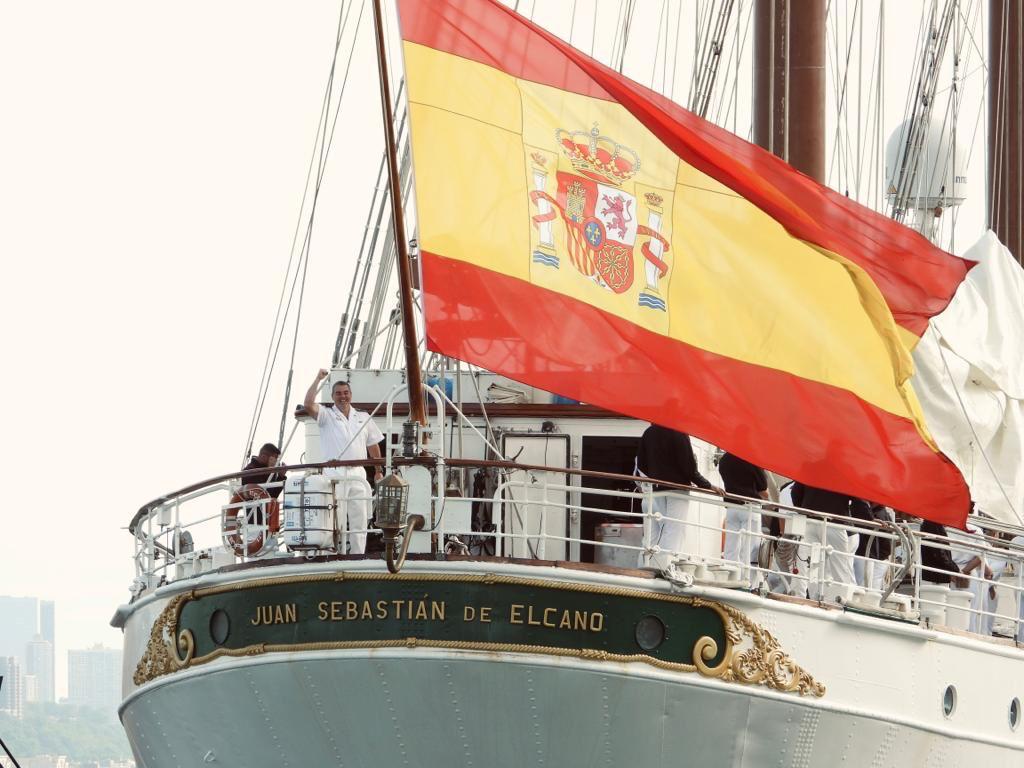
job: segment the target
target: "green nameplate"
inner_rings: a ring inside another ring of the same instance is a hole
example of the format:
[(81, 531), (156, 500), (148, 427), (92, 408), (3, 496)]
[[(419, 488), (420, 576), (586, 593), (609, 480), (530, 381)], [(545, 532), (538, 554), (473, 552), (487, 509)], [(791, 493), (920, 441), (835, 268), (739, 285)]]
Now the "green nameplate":
[[(663, 668), (823, 695), (824, 690), (781, 652), (775, 639), (731, 606), (697, 597), (626, 588), (486, 574), (386, 574), (358, 572), (264, 579), (198, 589), (173, 597), (154, 626), (149, 647), (135, 673), (137, 685), (166, 673), (221, 657), (288, 651), (402, 646), (549, 654), (601, 660), (639, 661)], [(745, 634), (753, 645), (741, 653), (736, 646)]]

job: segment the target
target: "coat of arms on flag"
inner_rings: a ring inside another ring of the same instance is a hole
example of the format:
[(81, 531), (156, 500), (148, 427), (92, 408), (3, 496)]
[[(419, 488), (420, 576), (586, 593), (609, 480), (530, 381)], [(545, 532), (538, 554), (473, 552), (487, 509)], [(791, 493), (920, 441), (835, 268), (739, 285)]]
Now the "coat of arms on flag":
[[(558, 152), (530, 150), (532, 221), (536, 229), (532, 258), (534, 264), (561, 270), (564, 255), (579, 276), (616, 295), (635, 294), (638, 307), (666, 312), (666, 303), (659, 285), (669, 272), (669, 241), (661, 234), (664, 196), (654, 191), (646, 191), (638, 201), (636, 178), (642, 163), (636, 152), (603, 134), (596, 122), (590, 131), (558, 129), (554, 134)], [(552, 159), (555, 165), (553, 178), (549, 164)], [(638, 250), (641, 264), (637, 265)]]

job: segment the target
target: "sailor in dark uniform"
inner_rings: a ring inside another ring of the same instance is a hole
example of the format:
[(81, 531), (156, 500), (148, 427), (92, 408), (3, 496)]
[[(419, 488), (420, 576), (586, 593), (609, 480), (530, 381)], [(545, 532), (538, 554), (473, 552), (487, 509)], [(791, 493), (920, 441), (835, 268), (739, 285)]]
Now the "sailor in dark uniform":
[[(636, 461), (638, 473), (645, 477), (720, 492), (698, 470), (690, 439), (687, 434), (653, 424), (642, 435)], [(649, 496), (643, 500), (644, 514), (661, 513), (662, 519), (653, 521), (651, 543), (658, 546), (666, 555), (655, 559), (655, 564), (663, 568), (676, 554), (697, 554), (700, 529), (696, 525), (696, 510), (692, 510), (689, 499), (676, 496)], [(653, 491), (671, 489), (654, 483)]]
[[(727, 508), (725, 519), (725, 540), (723, 550), (723, 559), (740, 563), (744, 569), (754, 560), (761, 542), (760, 536), (762, 525), (760, 510), (756, 505), (739, 504)], [(768, 486), (767, 477), (763, 469), (727, 451), (720, 459), (718, 467), (726, 493), (752, 499), (768, 499)]]

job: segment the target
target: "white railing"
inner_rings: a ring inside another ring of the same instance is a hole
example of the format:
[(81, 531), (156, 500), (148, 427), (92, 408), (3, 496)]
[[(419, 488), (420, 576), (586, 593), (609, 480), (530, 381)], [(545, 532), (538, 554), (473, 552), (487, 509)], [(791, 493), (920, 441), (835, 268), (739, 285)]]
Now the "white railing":
[[(428, 531), (450, 552), (468, 551), (471, 556), (517, 556), (527, 561), (566, 559), (580, 547), (593, 547), (595, 561), (656, 569), (682, 587), (693, 584), (773, 593), (938, 627), (1024, 639), (1024, 530), (1013, 543), (1007, 537), (952, 535), (948, 540), (921, 533), (911, 524), (849, 518), (695, 490), (608, 490), (580, 485), (587, 472), (503, 466), (487, 497), (446, 496), (443, 490), (444, 464), (424, 459), (441, 483), (418, 496), (430, 500), (430, 509), (409, 509), (426, 517)], [(328, 524), (335, 532), (327, 546), (287, 546), (282, 539), (284, 526), (271, 531), (272, 504), (278, 504), (281, 523), (294, 499), (282, 491), (279, 499), (231, 500), (242, 485), (238, 478), (220, 478), (202, 487), (149, 504), (133, 521), (136, 594), (168, 582), (190, 578), (225, 565), (272, 558), (344, 554), (348, 535), (378, 533), (377, 529), (348, 530), (344, 504), (371, 501), (370, 487), (358, 477), (333, 477)], [(726, 559), (721, 545), (724, 519), (730, 510), (761, 517), (761, 523), (728, 535), (739, 537), (734, 551), (757, 553), (751, 558)], [(643, 526), (638, 540), (613, 541), (582, 535), (581, 520), (593, 521), (595, 530), (603, 523)], [(922, 563), (922, 546), (949, 553), (959, 564), (956, 571), (939, 569)], [(656, 535), (667, 523), (681, 522), (687, 550), (675, 550)], [(857, 541), (889, 543), (887, 558), (872, 558), (870, 545), (857, 554)], [(281, 468), (285, 474), (323, 475), (328, 464)], [(582, 494), (608, 501), (608, 507), (581, 504)], [(683, 521), (668, 514), (668, 510), (689, 505), (690, 512)], [(766, 531), (772, 517), (780, 521), (781, 536)], [(286, 485), (280, 482), (260, 486), (268, 492)], [(349, 483), (364, 484), (350, 496)], [(459, 506), (463, 515), (445, 513)], [(630, 510), (612, 510), (613, 502)]]

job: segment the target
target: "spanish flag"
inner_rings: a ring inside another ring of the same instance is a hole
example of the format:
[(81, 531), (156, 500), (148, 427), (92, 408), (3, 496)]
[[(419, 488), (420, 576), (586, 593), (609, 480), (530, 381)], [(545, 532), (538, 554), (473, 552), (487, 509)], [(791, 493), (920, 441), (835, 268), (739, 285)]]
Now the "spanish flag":
[(914, 368), (908, 351), (949, 300), (971, 265), (932, 246), (921, 236), (817, 184), (778, 159), (589, 58), (494, 0), (400, 0), (399, 9), (408, 87), (427, 341), (430, 348), (546, 390), (688, 432), (785, 476), (894, 507), (936, 521), (962, 526), (970, 503), (965, 480), (931, 440), (909, 381)]

